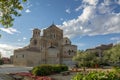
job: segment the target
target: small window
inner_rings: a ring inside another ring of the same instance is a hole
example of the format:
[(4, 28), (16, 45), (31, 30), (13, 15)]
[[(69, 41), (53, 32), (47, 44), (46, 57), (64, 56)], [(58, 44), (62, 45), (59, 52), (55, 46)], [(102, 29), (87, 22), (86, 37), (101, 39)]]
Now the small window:
[(24, 55), (21, 56), (24, 58)]
[(68, 41), (66, 39), (66, 45)]
[(68, 49), (68, 54), (71, 55), (71, 51), (69, 50)]
[(34, 43), (34, 45), (37, 45), (37, 40), (35, 38)]
[(74, 52), (73, 49), (72, 52)]
[(55, 39), (55, 35), (54, 33), (54, 37)]

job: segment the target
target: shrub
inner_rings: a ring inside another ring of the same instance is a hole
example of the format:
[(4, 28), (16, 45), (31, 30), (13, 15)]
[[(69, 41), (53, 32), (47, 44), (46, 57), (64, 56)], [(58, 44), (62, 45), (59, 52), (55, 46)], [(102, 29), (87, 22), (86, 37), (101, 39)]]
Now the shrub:
[(53, 73), (60, 73), (61, 71), (61, 67), (57, 65), (51, 67), (53, 67)]
[(68, 70), (68, 66), (64, 65), (59, 66), (61, 67), (61, 71), (67, 71)]
[(59, 73), (63, 71), (67, 71), (68, 70), (68, 66), (64, 65), (55, 65), (51, 66), (53, 67), (53, 72), (55, 73)]
[(42, 64), (44, 65), (37, 66), (32, 69), (32, 74), (36, 75), (37, 76), (44, 76), (49, 75), (53, 73), (59, 73), (63, 71), (67, 71), (68, 69), (68, 67), (64, 65), (52, 65)]
[(116, 73), (112, 72), (106, 72), (108, 73), (102, 72), (98, 72), (94, 71), (94, 72), (87, 73), (86, 75), (82, 73), (79, 73), (74, 76), (73, 77), (71, 80), (120, 80), (120, 78)]
[(32, 70), (32, 74), (36, 75), (34, 76), (40, 75), (40, 67), (38, 65), (36, 68), (35, 66)]
[(41, 66), (34, 67), (32, 71), (32, 75), (33, 74), (37, 76), (41, 75), (42, 76), (48, 75), (52, 73), (52, 66), (48, 65), (39, 65)]
[(116, 66), (118, 67), (114, 66), (113, 69), (116, 73), (120, 74), (120, 67)]

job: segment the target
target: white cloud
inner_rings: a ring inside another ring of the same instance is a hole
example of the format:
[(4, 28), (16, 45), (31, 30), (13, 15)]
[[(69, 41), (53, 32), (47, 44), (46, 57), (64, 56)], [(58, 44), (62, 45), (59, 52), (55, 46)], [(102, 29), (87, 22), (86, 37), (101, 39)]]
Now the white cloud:
[(30, 9), (25, 9), (27, 10), (24, 12), (29, 13), (31, 12)]
[(13, 55), (13, 50), (18, 48), (22, 48), (21, 47), (8, 45), (9, 44), (0, 44), (0, 51), (3, 57), (10, 57), (10, 55)]
[(76, 45), (80, 47), (86, 46), (84, 45), (86, 44), (82, 43), (78, 42), (80, 43), (73, 43)]
[(109, 40), (116, 41), (116, 43), (120, 43), (120, 36), (119, 37), (115, 37), (109, 38), (111, 39)]
[(33, 28), (28, 29), (31, 31), (32, 31), (35, 29)]
[(112, 40), (118, 40), (116, 41), (120, 40), (120, 37), (113, 37), (109, 39)]
[(80, 6), (76, 8), (75, 11), (78, 11), (84, 7), (82, 6)]
[(94, 16), (94, 11), (95, 7), (91, 6), (86, 6), (88, 7), (84, 8), (83, 12), (78, 18), (78, 20), (82, 21), (83, 23), (89, 20), (90, 18), (90, 17)]
[(16, 40), (20, 42), (21, 40), (20, 39)]
[(18, 31), (14, 28), (0, 28), (0, 30), (5, 32), (9, 34), (20, 33), (22, 32)]
[(111, 4), (111, 0), (104, 0), (104, 4), (106, 5), (110, 5)]
[(26, 40), (28, 38), (24, 37), (21, 39), (16, 40), (19, 42), (22, 42)]
[(30, 2), (30, 0), (27, 0), (26, 8), (29, 8), (33, 6)]
[[(83, 10), (82, 14), (79, 15), (78, 18), (66, 21), (64, 21), (62, 25), (57, 25), (64, 30), (64, 35), (68, 37), (72, 37), (82, 35), (87, 35), (91, 36), (98, 35), (102, 35), (114, 33), (120, 33), (120, 12), (118, 13), (113, 12), (114, 6), (111, 8), (111, 6), (106, 6), (105, 4), (109, 5), (107, 4), (109, 3), (104, 3), (104, 1), (99, 4), (98, 5), (98, 0), (83, 0), (83, 2), (82, 6), (84, 6), (82, 10)], [(110, 2), (109, 4), (111, 4)]]
[(23, 36), (23, 40), (26, 40), (28, 38), (24, 37)]
[(64, 11), (69, 14), (71, 13), (70, 8), (69, 8)]
[(120, 0), (119, 0), (117, 2), (120, 6)]
[(96, 5), (98, 2), (98, 0), (83, 0), (83, 3), (87, 3), (91, 5)]

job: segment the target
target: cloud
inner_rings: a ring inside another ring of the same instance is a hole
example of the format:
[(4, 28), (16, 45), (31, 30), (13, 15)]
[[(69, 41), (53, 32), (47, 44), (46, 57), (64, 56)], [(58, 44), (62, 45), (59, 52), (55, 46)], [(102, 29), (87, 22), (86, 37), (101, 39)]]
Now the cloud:
[(92, 5), (97, 5), (98, 1), (99, 0), (83, 0), (83, 3), (86, 3)]
[(30, 0), (27, 0), (27, 4), (24, 5), (24, 8), (26, 13), (30, 13), (31, 12), (30, 7), (34, 6), (30, 3)]
[(23, 36), (23, 40), (26, 40), (28, 38), (24, 37)]
[(24, 41), (28, 38), (25, 37), (23, 37), (23, 41)]
[(30, 9), (25, 9), (27, 10), (24, 12), (29, 13), (31, 12)]
[(10, 55), (13, 55), (13, 50), (18, 48), (22, 48), (21, 47), (8, 45), (9, 44), (0, 44), (0, 51), (3, 57), (10, 57)]
[(71, 13), (70, 8), (69, 8), (64, 11), (69, 14)]
[(20, 39), (16, 40), (20, 42), (21, 40)]
[(76, 8), (75, 11), (78, 11), (82, 9), (83, 7), (84, 6), (80, 6)]
[(16, 40), (19, 42), (22, 42), (26, 40), (28, 38), (24, 37), (21, 39)]
[(118, 4), (120, 5), (120, 0), (117, 1), (118, 0), (116, 0)]
[[(75, 19), (70, 20), (66, 21), (63, 22), (62, 25), (58, 25), (60, 28), (64, 30), (64, 35), (68, 37), (73, 37), (81, 35), (85, 36), (84, 35), (92, 36), (97, 35), (102, 35), (114, 33), (120, 33), (120, 11), (118, 12), (114, 12), (116, 6), (116, 8), (119, 7), (115, 5), (115, 7), (113, 6), (111, 7), (112, 2), (106, 2), (102, 1), (98, 3), (98, 0), (83, 0), (82, 4), (83, 5), (79, 6), (80, 7), (82, 6), (83, 9), (81, 9), (82, 11), (82, 13)], [(77, 10), (79, 10), (78, 8)]]
[(115, 43), (120, 43), (120, 37), (114, 37), (110, 38), (110, 40), (115, 41), (117, 42)]
[(82, 43), (78, 42), (80, 43), (73, 43), (76, 45), (80, 47), (82, 47), (86, 45), (87, 44)]
[(113, 37), (111, 38), (109, 39), (111, 40), (120, 40), (120, 37)]
[(14, 28), (0, 28), (0, 30), (9, 34), (20, 33), (22, 32), (18, 31)]

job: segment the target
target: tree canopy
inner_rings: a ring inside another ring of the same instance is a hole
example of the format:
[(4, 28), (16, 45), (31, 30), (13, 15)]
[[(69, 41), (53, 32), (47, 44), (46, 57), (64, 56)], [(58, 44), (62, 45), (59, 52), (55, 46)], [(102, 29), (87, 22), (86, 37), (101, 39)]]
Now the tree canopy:
[(79, 62), (79, 66), (83, 66), (86, 67), (84, 66), (89, 67), (95, 67), (95, 64), (100, 64), (100, 56), (99, 58), (96, 54), (96, 52), (84, 51), (79, 51), (81, 50), (78, 51), (76, 56), (74, 56), (73, 60), (78, 61)]
[(18, 11), (21, 11), (23, 8), (22, 4), (20, 3), (28, 1), (26, 0), (21, 0), (23, 1), (17, 0), (0, 0), (0, 24), (4, 26), (6, 28), (13, 26), (14, 17), (21, 16), (20, 12)]
[(104, 66), (112, 65), (110, 66), (120, 66), (120, 44), (117, 44), (115, 45), (111, 48), (107, 50), (105, 50), (102, 52), (102, 56), (101, 57), (98, 55), (97, 54), (95, 51), (90, 52), (92, 51), (78, 51), (76, 56), (74, 56), (73, 60), (74, 60), (78, 61), (80, 66), (93, 67), (95, 67), (96, 64), (101, 66), (105, 65)]
[(120, 44), (118, 44), (114, 45), (111, 49), (105, 51), (104, 53), (104, 57), (103, 58), (105, 62), (116, 64), (119, 63), (120, 65)]

